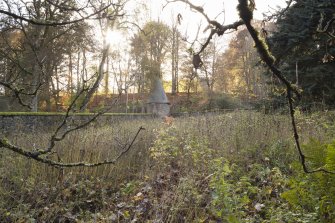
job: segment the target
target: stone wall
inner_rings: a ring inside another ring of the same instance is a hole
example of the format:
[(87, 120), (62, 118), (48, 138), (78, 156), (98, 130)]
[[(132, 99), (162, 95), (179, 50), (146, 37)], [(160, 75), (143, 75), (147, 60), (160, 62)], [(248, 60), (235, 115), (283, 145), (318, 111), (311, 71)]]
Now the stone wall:
[[(0, 114), (0, 134), (12, 133), (28, 131), (32, 132), (39, 131), (52, 131), (64, 120), (64, 115), (60, 114), (33, 115), (25, 113), (24, 115), (16, 114)], [(90, 124), (98, 127), (100, 126), (111, 125), (129, 120), (144, 119), (150, 119), (154, 116), (147, 114), (106, 114), (100, 116), (94, 121)], [(91, 119), (94, 115), (74, 115), (68, 118), (66, 125), (64, 127), (66, 128), (84, 123)]]
[(9, 106), (8, 99), (3, 96), (0, 96), (0, 112), (5, 112), (9, 110)]
[(0, 112), (4, 112), (15, 111), (17, 112), (22, 111), (27, 111), (28, 109), (28, 108), (21, 105), (20, 105), (18, 101), (15, 97), (11, 96), (0, 95)]
[(167, 103), (148, 103), (147, 106), (147, 112), (150, 113), (151, 113), (159, 117), (163, 117), (171, 115), (170, 114), (170, 105)]

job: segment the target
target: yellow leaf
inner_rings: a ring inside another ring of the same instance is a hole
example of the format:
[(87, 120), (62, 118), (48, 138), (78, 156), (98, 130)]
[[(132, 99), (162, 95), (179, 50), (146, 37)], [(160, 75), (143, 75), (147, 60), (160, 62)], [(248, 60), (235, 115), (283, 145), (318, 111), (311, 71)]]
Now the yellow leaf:
[(136, 194), (133, 198), (134, 201), (138, 201), (143, 200), (144, 196), (143, 193), (140, 192)]
[(125, 211), (123, 214), (123, 215), (126, 219), (130, 218), (130, 214), (129, 211)]

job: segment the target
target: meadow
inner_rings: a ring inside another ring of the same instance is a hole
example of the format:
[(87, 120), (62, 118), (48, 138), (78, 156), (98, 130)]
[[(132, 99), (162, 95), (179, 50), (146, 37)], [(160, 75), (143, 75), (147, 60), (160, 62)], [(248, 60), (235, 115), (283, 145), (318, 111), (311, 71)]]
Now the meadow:
[[(170, 123), (165, 123), (160, 119), (131, 120), (97, 128), (92, 126), (71, 133), (54, 147), (56, 152), (49, 157), (64, 162), (95, 162), (109, 158), (116, 157), (133, 138), (140, 126), (145, 127), (131, 148), (115, 165), (107, 165), (91, 168), (80, 167), (72, 168), (54, 168), (20, 156), (6, 150), (0, 150), (0, 222), (158, 222), (256, 222), (272, 223), (279, 222), (335, 222), (335, 175), (322, 173), (308, 174), (303, 172), (294, 143), (289, 117), (282, 114), (265, 114), (253, 111), (234, 111), (234, 112), (177, 117)], [(297, 113), (297, 124), (309, 168), (325, 167), (330, 170), (335, 170), (334, 111), (308, 114)], [(18, 130), (7, 137), (12, 143), (34, 149), (46, 146), (51, 134), (45, 130), (37, 133), (22, 132)]]

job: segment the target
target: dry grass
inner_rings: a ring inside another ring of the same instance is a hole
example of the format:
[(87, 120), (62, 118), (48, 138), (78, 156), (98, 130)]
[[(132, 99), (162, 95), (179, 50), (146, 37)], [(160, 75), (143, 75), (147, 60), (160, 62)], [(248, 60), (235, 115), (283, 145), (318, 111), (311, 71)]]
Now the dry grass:
[[(24, 209), (8, 203), (13, 199), (28, 203), (35, 202), (38, 196), (30, 200), (19, 193), (23, 190), (40, 191), (44, 188), (35, 188), (45, 184), (50, 188), (56, 187), (66, 188), (74, 185), (78, 182), (85, 180), (96, 182), (105, 190), (117, 190), (130, 182), (138, 182), (143, 187), (142, 182), (155, 182), (163, 176), (168, 178), (175, 186), (171, 187), (162, 185), (158, 187), (162, 193), (151, 213), (151, 218), (161, 218), (164, 212), (166, 222), (178, 222), (178, 216), (182, 213), (187, 219), (195, 219), (197, 214), (205, 213), (198, 210), (202, 208), (197, 204), (193, 207), (187, 207), (188, 203), (183, 198), (191, 196), (188, 187), (207, 180), (207, 175), (211, 173), (210, 164), (214, 160), (222, 157), (233, 162), (238, 159), (242, 163), (263, 162), (264, 156), (277, 157), (273, 165), (284, 166), (290, 161), (298, 159), (293, 143), (289, 117), (282, 115), (269, 115), (248, 111), (236, 111), (231, 113), (221, 114), (211, 114), (198, 116), (174, 118), (173, 123), (166, 124), (161, 119), (127, 121), (110, 126), (98, 127), (92, 127), (71, 133), (62, 141), (56, 145), (55, 150), (63, 162), (75, 162), (79, 161), (94, 162), (115, 157), (126, 143), (130, 141), (140, 126), (145, 128), (130, 151), (115, 165), (107, 165), (94, 168), (82, 168), (56, 169), (27, 159), (7, 151), (0, 151), (0, 196), (4, 198), (0, 205), (2, 209), (7, 206), (19, 210)], [(198, 157), (189, 156), (183, 151), (184, 157), (172, 157), (174, 161), (170, 163), (160, 160), (154, 160), (150, 155), (150, 149), (158, 139), (162, 131), (170, 131), (168, 137), (172, 137), (176, 147), (184, 150), (188, 142), (198, 142), (200, 150), (204, 147), (212, 154), (208, 161), (202, 151), (195, 153)], [(312, 116), (298, 115), (298, 124), (302, 142), (307, 142), (311, 138), (328, 141), (333, 137), (331, 129), (326, 127), (324, 123), (333, 121), (334, 114), (319, 114)], [(47, 145), (50, 134), (42, 132), (38, 134), (20, 133), (9, 137), (12, 143), (29, 148), (41, 148)], [(111, 206), (107, 202), (99, 212), (108, 212), (116, 208)], [(175, 168), (172, 163), (177, 163), (178, 169), (176, 182), (172, 180)], [(195, 190), (193, 194), (202, 193)], [(49, 190), (46, 195), (53, 193)], [(50, 197), (50, 203), (54, 201)]]

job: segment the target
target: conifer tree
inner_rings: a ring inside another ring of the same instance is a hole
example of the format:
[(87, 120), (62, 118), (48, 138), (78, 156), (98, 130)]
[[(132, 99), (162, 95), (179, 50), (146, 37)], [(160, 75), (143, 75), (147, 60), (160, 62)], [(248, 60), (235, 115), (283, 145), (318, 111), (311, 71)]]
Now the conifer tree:
[[(322, 102), (329, 105), (335, 103), (335, 63), (334, 59), (335, 53), (335, 49), (334, 40), (331, 40), (328, 36), (323, 33), (318, 32), (318, 28), (320, 22), (324, 23), (333, 17), (335, 13), (335, 5), (334, 1), (324, 0), (325, 1), (309, 0), (295, 0), (295, 3), (277, 20), (277, 30), (271, 37), (269, 41), (272, 49), (277, 59), (277, 63), (281, 65), (290, 81), (298, 84), (303, 89), (304, 102)], [(320, 18), (324, 18), (322, 22)]]

